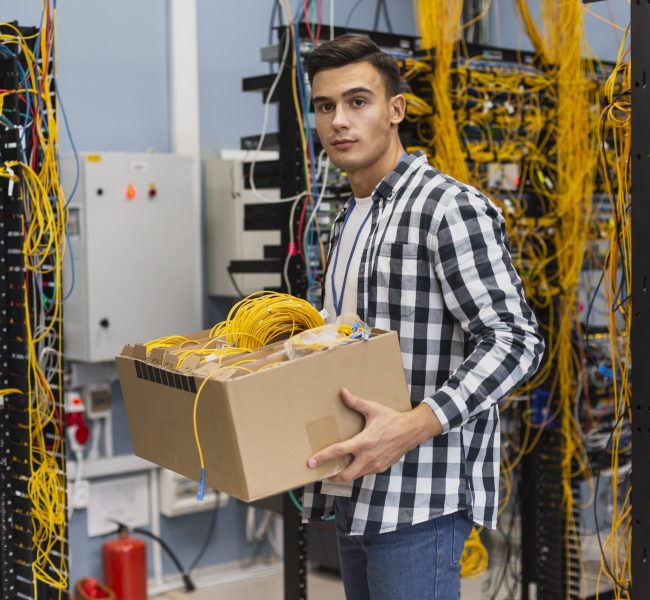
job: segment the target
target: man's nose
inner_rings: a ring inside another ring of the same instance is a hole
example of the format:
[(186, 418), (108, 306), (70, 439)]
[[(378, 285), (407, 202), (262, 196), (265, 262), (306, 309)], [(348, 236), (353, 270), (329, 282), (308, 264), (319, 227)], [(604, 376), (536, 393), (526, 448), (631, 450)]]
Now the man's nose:
[(344, 129), (349, 127), (349, 124), (346, 112), (344, 106), (337, 106), (334, 113), (334, 117), (332, 123), (333, 127), (337, 129)]

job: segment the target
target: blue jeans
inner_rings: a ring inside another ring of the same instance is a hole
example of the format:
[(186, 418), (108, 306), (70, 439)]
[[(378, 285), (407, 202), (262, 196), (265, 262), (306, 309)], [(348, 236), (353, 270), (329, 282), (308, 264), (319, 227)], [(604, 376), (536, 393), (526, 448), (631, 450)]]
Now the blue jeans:
[(349, 498), (336, 498), (335, 505), (337, 537), (343, 582), (347, 600), (457, 600), (460, 592), (460, 559), (465, 541), (471, 530), (472, 524), (465, 511), (442, 516), (423, 523), (380, 534), (360, 535), (346, 535), (345, 524)]

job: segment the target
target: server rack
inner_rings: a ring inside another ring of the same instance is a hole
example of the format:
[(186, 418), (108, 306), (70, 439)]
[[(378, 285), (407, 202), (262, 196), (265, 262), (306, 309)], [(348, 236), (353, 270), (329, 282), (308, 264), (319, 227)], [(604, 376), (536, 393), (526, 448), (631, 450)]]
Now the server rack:
[(650, 400), (647, 393), (650, 385), (650, 354), (647, 349), (650, 336), (650, 295), (647, 291), (650, 274), (650, 242), (648, 236), (648, 226), (650, 222), (650, 207), (647, 201), (647, 194), (650, 187), (650, 136), (650, 39), (647, 34), (650, 29), (650, 4), (641, 0), (633, 0), (630, 7), (631, 11), (632, 84), (631, 161), (632, 191), (632, 302), (633, 318), (631, 346), (632, 354), (632, 404), (631, 408), (632, 428), (632, 588), (639, 591), (634, 597), (641, 598), (650, 587), (650, 506), (648, 499), (650, 492), (650, 478), (646, 467), (650, 462)]
[[(57, 283), (55, 271), (43, 275), (38, 287), (43, 295), (33, 294), (36, 287), (35, 276), (25, 269), (23, 246), (27, 218), (17, 182), (0, 177), (0, 389), (15, 388), (26, 392), (21, 394), (8, 394), (0, 398), (0, 598), (8, 600), (36, 598), (47, 600), (67, 598), (69, 592), (35, 578), (32, 567), (36, 554), (33, 538), (32, 503), (28, 488), (31, 476), (30, 455), (30, 404), (32, 400), (28, 395), (28, 353), (25, 311), (26, 297), (32, 322), (38, 310), (53, 297)], [(0, 163), (23, 160), (21, 149), (30, 157), (36, 141), (23, 126), (20, 119), (25, 109), (19, 102), (18, 94), (8, 94), (4, 101), (3, 122), (0, 126)], [(63, 425), (65, 418), (61, 389), (63, 361), (50, 371), (53, 409), (57, 415), (57, 424), (47, 427), (44, 433), (46, 444), (61, 443), (62, 452), (54, 457), (61, 477), (65, 480), (65, 440)], [(19, 50), (13, 47), (0, 53), (0, 89), (19, 90), (26, 79), (22, 56)], [(38, 56), (39, 27), (25, 28), (13, 23), (13, 27), (1, 32), (14, 35), (17, 29), (31, 45), (31, 50)], [(62, 539), (50, 553), (67, 572), (68, 532), (66, 519)], [(54, 348), (60, 343), (55, 327), (61, 318), (46, 314), (44, 326), (55, 325), (49, 341)], [(51, 55), (47, 64), (46, 75), (53, 78), (54, 63)], [(35, 152), (32, 165), (36, 170), (42, 166), (40, 154)], [(66, 499), (66, 490), (58, 490)], [(46, 571), (56, 577), (48, 565)], [(52, 84), (52, 105), (55, 92)], [(25, 289), (31, 292), (29, 299)]]

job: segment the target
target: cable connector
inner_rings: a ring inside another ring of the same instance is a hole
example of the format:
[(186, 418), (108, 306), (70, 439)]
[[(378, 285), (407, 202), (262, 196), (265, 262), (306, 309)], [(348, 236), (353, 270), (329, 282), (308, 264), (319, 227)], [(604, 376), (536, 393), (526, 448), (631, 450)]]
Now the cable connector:
[(201, 502), (204, 500), (205, 488), (205, 468), (201, 468), (201, 471), (199, 483), (197, 494), (197, 500)]
[(7, 191), (7, 195), (10, 197), (14, 196), (13, 195), (14, 184), (16, 180), (15, 174), (13, 170), (5, 162), (4, 166), (6, 170), (10, 175)]

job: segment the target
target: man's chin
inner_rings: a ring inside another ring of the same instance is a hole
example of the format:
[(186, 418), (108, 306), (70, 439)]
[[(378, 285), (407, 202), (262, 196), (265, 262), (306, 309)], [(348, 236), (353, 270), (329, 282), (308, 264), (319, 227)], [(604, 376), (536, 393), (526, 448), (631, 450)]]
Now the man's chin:
[(344, 155), (338, 152), (334, 151), (328, 154), (332, 163), (338, 168), (345, 171), (353, 171), (363, 167), (365, 162), (363, 159), (357, 158), (350, 156)]

